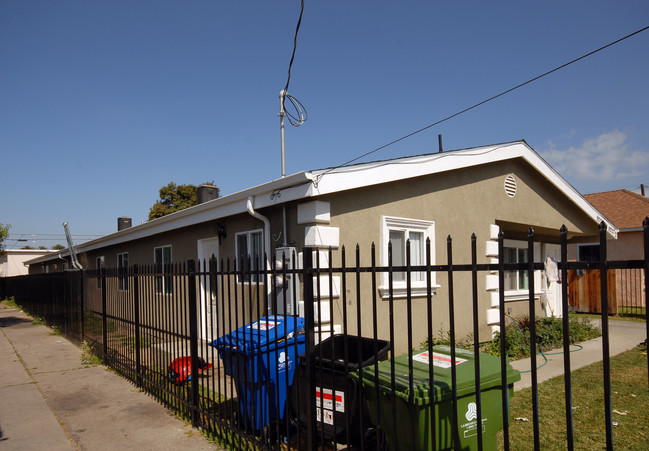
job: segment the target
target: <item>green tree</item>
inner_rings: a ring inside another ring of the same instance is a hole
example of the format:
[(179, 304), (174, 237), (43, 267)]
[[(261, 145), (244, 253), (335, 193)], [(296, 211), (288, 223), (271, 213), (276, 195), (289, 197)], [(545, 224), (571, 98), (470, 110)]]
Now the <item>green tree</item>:
[[(189, 184), (185, 185), (176, 185), (173, 181), (159, 189), (160, 200), (155, 203), (151, 208), (147, 219), (152, 220), (192, 206), (197, 205), (197, 186)], [(205, 185), (213, 185), (213, 182), (206, 182)]]
[(62, 245), (60, 244), (56, 244), (51, 247), (52, 250), (62, 250), (66, 248)]
[(8, 237), (10, 225), (5, 225), (1, 223), (0, 224), (0, 255), (4, 251), (4, 247), (3, 243), (6, 238)]

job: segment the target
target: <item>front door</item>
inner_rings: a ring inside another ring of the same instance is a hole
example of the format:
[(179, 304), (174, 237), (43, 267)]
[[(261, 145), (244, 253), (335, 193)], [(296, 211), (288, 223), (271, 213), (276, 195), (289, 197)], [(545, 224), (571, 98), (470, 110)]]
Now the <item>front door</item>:
[(202, 274), (200, 278), (201, 322), (201, 336), (204, 340), (211, 341), (218, 337), (211, 336), (214, 334), (217, 318), (217, 310), (218, 297), (217, 282), (218, 276), (212, 277), (208, 274), (210, 267), (210, 261), (218, 265), (219, 259), (219, 238), (198, 240), (198, 247), (199, 267)]

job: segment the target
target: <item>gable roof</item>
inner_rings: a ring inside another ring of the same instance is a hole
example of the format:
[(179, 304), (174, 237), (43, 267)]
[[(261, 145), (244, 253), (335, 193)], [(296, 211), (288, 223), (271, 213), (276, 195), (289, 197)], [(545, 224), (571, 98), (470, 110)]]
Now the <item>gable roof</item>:
[[(617, 228), (598, 211), (529, 146), (524, 140), (506, 143), (385, 160), (340, 167), (301, 172), (232, 194), (224, 196), (76, 246), (79, 253), (126, 242), (200, 223), (247, 212), (247, 205), (249, 198), (255, 210), (302, 199), (315, 198), (322, 195), (412, 178), (519, 158), (525, 160), (573, 202), (575, 206), (598, 224), (604, 221), (611, 236), (617, 237)], [(30, 263), (38, 263), (48, 259), (39, 257)], [(68, 256), (67, 250), (58, 255)]]
[(643, 196), (624, 189), (590, 194), (584, 196), (595, 208), (601, 212), (620, 230), (638, 230), (642, 229), (642, 225), (645, 218), (649, 217), (649, 199)]

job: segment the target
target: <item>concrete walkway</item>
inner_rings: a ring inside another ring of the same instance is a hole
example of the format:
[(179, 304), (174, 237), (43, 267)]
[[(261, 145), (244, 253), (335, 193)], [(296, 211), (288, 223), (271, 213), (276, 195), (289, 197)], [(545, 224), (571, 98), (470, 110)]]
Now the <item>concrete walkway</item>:
[(32, 318), (22, 312), (0, 303), (0, 447), (1, 451), (46, 449), (50, 451), (67, 450), (149, 450), (172, 449), (211, 450), (219, 449), (201, 436), (200, 432), (171, 414), (167, 409), (123, 378), (109, 371), (103, 366), (89, 366), (81, 364), (79, 348), (61, 336), (53, 335), (49, 327), (32, 324)]
[[(609, 318), (609, 352), (611, 357), (636, 347), (646, 339), (646, 326), (644, 322), (613, 320)], [(602, 345), (602, 337), (579, 344), (583, 349), (570, 353), (570, 365), (572, 371), (602, 360), (603, 356)], [(554, 350), (552, 355), (547, 355), (548, 363), (543, 365), (545, 361), (541, 355), (537, 355), (537, 365), (538, 369), (537, 376), (539, 383), (554, 377), (564, 375), (564, 368), (563, 355), (560, 350)], [(531, 362), (529, 358), (512, 362), (512, 367), (520, 371), (527, 371), (521, 374), (521, 381), (514, 384), (515, 391), (531, 386), (531, 372), (527, 372), (531, 369)], [(601, 320), (598, 320), (598, 325), (601, 325)], [(579, 349), (573, 345), (572, 349)]]

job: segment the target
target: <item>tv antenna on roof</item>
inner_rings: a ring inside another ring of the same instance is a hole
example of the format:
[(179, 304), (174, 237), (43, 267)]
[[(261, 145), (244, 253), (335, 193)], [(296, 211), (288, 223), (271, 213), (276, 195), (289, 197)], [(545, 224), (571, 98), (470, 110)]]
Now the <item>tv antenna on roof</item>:
[[(292, 55), (289, 64), (287, 81), (284, 89), (279, 93), (280, 105), (280, 112), (278, 115), (280, 119), (281, 153), (281, 174), (282, 178), (286, 176), (285, 165), (285, 118), (288, 118), (290, 124), (297, 127), (303, 124), (307, 119), (307, 112), (303, 105), (294, 97), (288, 94), (288, 89), (291, 76), (291, 70), (295, 55), (297, 43), (297, 39), (304, 8), (304, 0), (302, 0), (300, 13), (297, 24), (294, 39), (294, 43)], [(288, 99), (295, 113), (288, 112), (285, 107), (285, 100)]]

